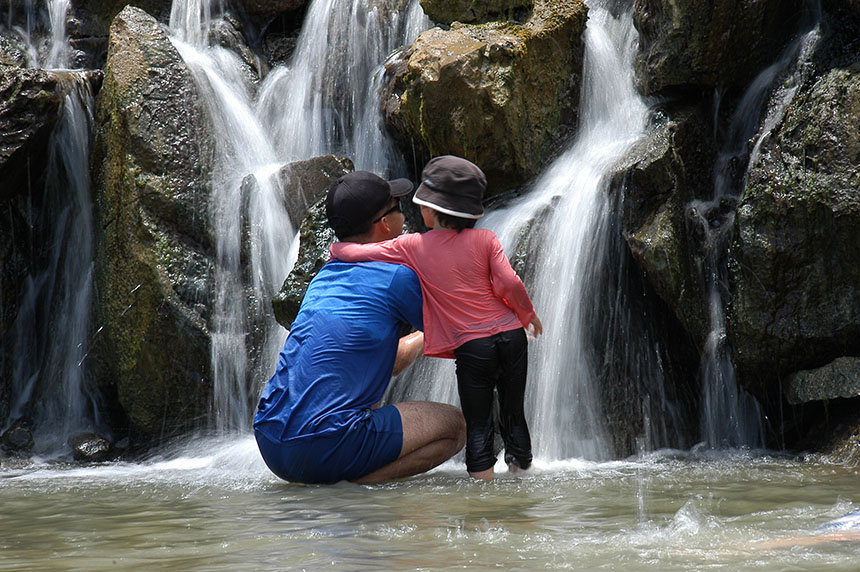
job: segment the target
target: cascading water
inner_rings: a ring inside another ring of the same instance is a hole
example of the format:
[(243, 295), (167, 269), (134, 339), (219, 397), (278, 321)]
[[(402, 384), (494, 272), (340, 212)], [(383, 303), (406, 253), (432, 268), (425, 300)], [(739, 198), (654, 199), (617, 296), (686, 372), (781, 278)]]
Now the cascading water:
[[(211, 326), (213, 333), (212, 362), (215, 385), (216, 428), (221, 431), (247, 428), (253, 403), (248, 380), (261, 381), (270, 374), (284, 335), (266, 306), (287, 275), (295, 260), (294, 235), (284, 204), (277, 170), (282, 164), (334, 152), (352, 158), (356, 167), (387, 175), (404, 171), (380, 127), (373, 76), (391, 51), (413, 40), (429, 23), (415, 0), (404, 10), (404, 1), (322, 0), (311, 3), (291, 65), (272, 70), (257, 89), (245, 76), (241, 60), (232, 52), (208, 41), (212, 9), (208, 0), (174, 0), (171, 13), (172, 41), (192, 71), (215, 127), (217, 158), (212, 178), (213, 210), (211, 217), (217, 248), (216, 297)], [(244, 283), (241, 262), (244, 242), (250, 247), (250, 284)], [(262, 331), (250, 352), (246, 341), (254, 331)], [(242, 187), (243, 178), (253, 173), (256, 185)], [(259, 364), (249, 361), (249, 353), (260, 355)]]
[[(596, 390), (597, 368), (590, 356), (588, 328), (583, 311), (592, 302), (585, 298), (595, 261), (607, 256), (606, 223), (610, 205), (607, 190), (609, 180), (633, 144), (646, 134), (649, 109), (634, 87), (632, 60), (638, 42), (630, 12), (615, 18), (603, 1), (589, 2), (589, 18), (585, 36), (585, 53), (579, 134), (573, 144), (534, 184), (528, 196), (506, 208), (489, 213), (480, 224), (495, 231), (510, 255), (521, 236), (528, 235), (528, 257), (534, 264), (534, 276), (524, 278), (544, 327), (544, 337), (530, 344), (529, 371), (526, 407), (536, 457), (547, 460), (577, 457), (592, 459), (608, 458), (612, 452), (601, 415), (601, 406)], [(426, 361), (410, 374), (408, 398), (457, 402), (454, 368), (449, 360)]]
[[(763, 419), (758, 402), (738, 385), (726, 340), (725, 287), (728, 279), (726, 253), (732, 234), (735, 207), (743, 187), (743, 177), (737, 178), (738, 164), (747, 158), (746, 172), (755, 159), (755, 150), (776, 122), (772, 117), (759, 129), (763, 107), (772, 91), (775, 80), (784, 76), (787, 68), (797, 61), (805, 61), (820, 35), (817, 25), (785, 49), (778, 60), (760, 73), (745, 92), (733, 113), (715, 166), (713, 190), (709, 200), (693, 201), (688, 207), (688, 216), (696, 220), (701, 235), (702, 251), (701, 270), (708, 294), (708, 312), (710, 328), (702, 356), (700, 375), (702, 382), (702, 402), (701, 433), (705, 445), (712, 448), (739, 447), (762, 447), (764, 443)], [(791, 98), (798, 81), (783, 82), (783, 93), (776, 111), (778, 115)], [(748, 151), (748, 144), (759, 130), (759, 134), (751, 155)]]
[[(59, 118), (48, 145), (49, 153), (43, 190), (30, 189), (32, 218), (28, 225), (41, 234), (28, 240), (33, 246), (33, 258), (14, 325), (12, 396), (9, 415), (4, 429), (23, 418), (32, 422), (35, 451), (44, 454), (62, 453), (68, 437), (74, 433), (99, 430), (97, 397), (87, 389), (86, 370), (93, 275), (94, 232), (89, 171), (90, 146), (93, 130), (94, 95), (85, 80), (70, 73), (58, 88), (63, 94)], [(69, 0), (55, 0), (49, 3), (51, 30), (48, 56), (39, 66), (46, 69), (64, 68), (69, 65), (65, 22)], [(27, 23), (35, 20), (35, 13), (27, 12)], [(35, 37), (29, 29), (22, 37), (29, 39)], [(31, 45), (27, 51), (33, 55), (38, 51)]]

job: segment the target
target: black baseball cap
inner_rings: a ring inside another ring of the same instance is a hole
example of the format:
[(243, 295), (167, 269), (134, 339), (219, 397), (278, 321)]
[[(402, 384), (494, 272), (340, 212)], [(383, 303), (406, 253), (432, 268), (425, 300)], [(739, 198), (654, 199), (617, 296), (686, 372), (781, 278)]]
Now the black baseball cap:
[(486, 178), (482, 170), (470, 161), (456, 156), (445, 155), (433, 158), (427, 164), (422, 173), (422, 180), (413, 198), (413, 202), (452, 216), (469, 219), (479, 219), (484, 215), (484, 209), (481, 201), (486, 189)]
[(352, 236), (363, 231), (367, 224), (394, 198), (398, 198), (412, 191), (413, 185), (411, 181), (402, 178), (388, 181), (368, 171), (356, 171), (338, 179), (329, 190), (326, 199), (326, 213), (329, 225), (340, 238)]

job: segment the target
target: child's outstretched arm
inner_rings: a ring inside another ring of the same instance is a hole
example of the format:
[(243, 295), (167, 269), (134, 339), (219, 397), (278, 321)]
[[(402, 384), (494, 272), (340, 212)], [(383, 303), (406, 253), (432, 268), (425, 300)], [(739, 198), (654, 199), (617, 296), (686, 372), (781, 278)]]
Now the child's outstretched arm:
[(490, 245), (490, 268), (494, 294), (514, 311), (525, 329), (532, 325), (542, 333), (542, 325), (537, 317), (531, 300), (523, 283), (511, 266), (498, 239), (493, 235)]
[(395, 238), (381, 242), (364, 244), (349, 242), (335, 242), (330, 247), (330, 256), (345, 262), (378, 261), (405, 264), (409, 265), (411, 261), (408, 252), (408, 248), (404, 248), (404, 244), (410, 235), (402, 235)]

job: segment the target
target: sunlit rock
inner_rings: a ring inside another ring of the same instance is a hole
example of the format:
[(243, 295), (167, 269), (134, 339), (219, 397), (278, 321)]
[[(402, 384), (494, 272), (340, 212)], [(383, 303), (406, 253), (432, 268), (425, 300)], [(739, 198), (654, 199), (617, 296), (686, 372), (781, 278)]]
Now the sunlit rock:
[(763, 68), (771, 63), (797, 32), (802, 18), (808, 13), (806, 0), (731, 0), (716, 2), (701, 0), (680, 1), (670, 0), (635, 0), (634, 21), (640, 35), (640, 49), (637, 61), (637, 76), (642, 90), (648, 94), (687, 88), (742, 87)]
[(387, 69), (388, 79), (382, 99), (384, 119), (406, 156), (417, 156), (421, 165), (432, 156), (451, 154), (465, 157), (479, 165), (487, 175), (489, 196), (514, 187), (535, 175), (570, 135), (576, 122), (583, 49), (582, 37), (587, 13), (584, 3), (578, 0), (562, 2), (537, 1), (532, 15), (524, 22), (493, 22), (477, 25), (454, 25), (448, 30), (437, 28), (424, 32), (407, 52), (389, 62)]
[(860, 397), (860, 357), (840, 357), (821, 367), (809, 370), (802, 370), (790, 375), (787, 379), (785, 394), (787, 402), (795, 404), (835, 399)]
[(421, 0), (420, 4), (426, 15), (435, 22), (442, 24), (450, 24), (454, 22), (471, 23), (485, 22), (491, 19), (504, 19), (508, 17), (513, 17), (518, 10), (526, 10), (532, 8), (533, 0), (489, 0), (478, 2), (471, 0)]
[(208, 122), (190, 73), (157, 20), (138, 9), (127, 6), (113, 22), (104, 84), (97, 101), (97, 129), (93, 158), (98, 236), (96, 266), (97, 326), (103, 329), (94, 341), (90, 364), (103, 384), (103, 394), (114, 396), (135, 437), (141, 440), (166, 438), (205, 421), (211, 402), (212, 382), (208, 310), (212, 297), (213, 250), (208, 225), (210, 177), (214, 146)]
[(860, 58), (847, 66), (815, 71), (802, 84), (769, 137), (762, 144), (760, 157), (751, 167), (737, 217), (730, 264), (731, 294), (729, 333), (737, 369), (763, 388), (774, 386), (781, 378), (797, 370), (822, 367), (838, 356), (860, 355), (860, 151)]
[(79, 433), (71, 436), (68, 440), (68, 444), (72, 449), (74, 460), (82, 462), (100, 462), (107, 461), (111, 455), (111, 444), (109, 440), (103, 436), (93, 433)]

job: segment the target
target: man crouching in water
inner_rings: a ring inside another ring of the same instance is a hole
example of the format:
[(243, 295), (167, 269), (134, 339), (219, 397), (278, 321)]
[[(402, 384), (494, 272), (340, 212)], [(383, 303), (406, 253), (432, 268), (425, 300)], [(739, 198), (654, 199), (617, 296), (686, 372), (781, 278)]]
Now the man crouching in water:
[[(280, 355), (278, 367), (262, 393), (254, 422), (255, 436), (264, 461), (276, 476), (288, 481), (306, 483), (332, 483), (342, 480), (371, 483), (423, 473), (447, 460), (464, 448), (466, 423), (458, 407), (436, 402), (403, 402), (376, 408), (393, 376), (416, 360), (423, 350), (423, 332), (419, 331), (399, 339), (404, 322), (423, 330), (421, 288), (416, 274), (404, 265), (376, 262), (349, 263), (333, 260), (328, 262), (311, 282)], [(364, 170), (341, 177), (327, 193), (326, 208), (328, 223), (340, 240), (361, 243), (380, 242), (400, 235), (404, 221), (398, 198), (412, 191), (412, 183), (404, 178), (388, 182)]]

